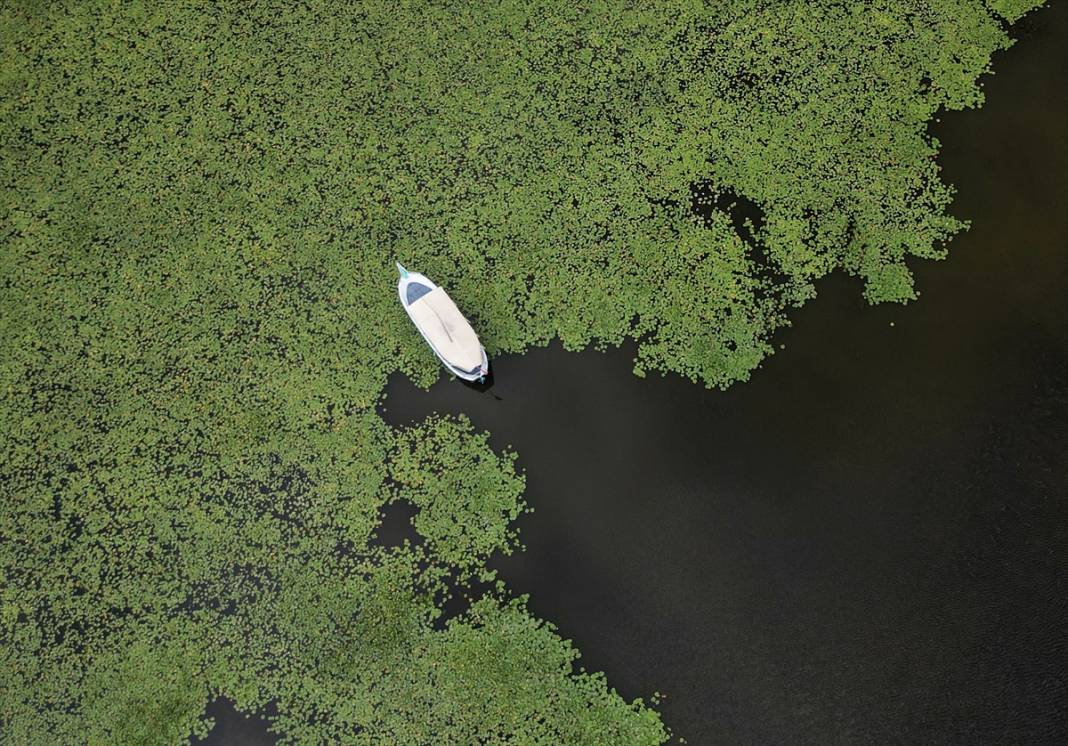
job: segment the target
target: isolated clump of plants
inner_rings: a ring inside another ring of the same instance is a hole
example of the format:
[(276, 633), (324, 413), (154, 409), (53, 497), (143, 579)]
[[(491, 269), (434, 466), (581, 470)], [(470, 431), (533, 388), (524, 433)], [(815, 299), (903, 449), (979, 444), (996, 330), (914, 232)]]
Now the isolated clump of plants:
[[(742, 380), (770, 353), (769, 336), (827, 273), (841, 269), (860, 277), (872, 302), (914, 298), (909, 258), (938, 258), (962, 223), (945, 212), (952, 192), (940, 179), (928, 123), (938, 110), (977, 106), (992, 52), (1009, 45), (1006, 26), (1037, 3), (1030, 0), (611, 2), (393, 3), (265, 2), (113, 3), (82, 2), (4, 3), (0, 12), (0, 241), (0, 455), (0, 740), (6, 743), (176, 743), (207, 730), (204, 705), (221, 694), (249, 713), (273, 705), (274, 726), (289, 743), (662, 743), (668, 731), (653, 707), (621, 698), (599, 674), (575, 673), (576, 650), (493, 579), (486, 558), (517, 547), (512, 521), (524, 510), (521, 475), (464, 419), (436, 418), (395, 432), (375, 412), (387, 375), (398, 370), (426, 385), (440, 373), (437, 363), (395, 302), (393, 260), (399, 259), (450, 289), (494, 355), (560, 339), (570, 349), (640, 338), (636, 370), (674, 371), (714, 387)], [(388, 547), (376, 538), (384, 506), (399, 499), (414, 505), (420, 542)], [(445, 620), (441, 601), (457, 588), (470, 588), (470, 607)]]

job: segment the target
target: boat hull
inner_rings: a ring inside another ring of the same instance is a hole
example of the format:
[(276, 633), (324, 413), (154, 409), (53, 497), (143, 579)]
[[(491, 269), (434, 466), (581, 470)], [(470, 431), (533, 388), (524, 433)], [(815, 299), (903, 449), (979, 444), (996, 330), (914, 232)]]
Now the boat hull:
[(458, 378), (468, 381), (479, 381), (487, 375), (489, 368), (488, 356), (474, 331), (444, 290), (420, 273), (407, 271), (398, 265), (402, 275), (398, 281), (398, 296), (406, 312), (424, 339), (447, 370)]

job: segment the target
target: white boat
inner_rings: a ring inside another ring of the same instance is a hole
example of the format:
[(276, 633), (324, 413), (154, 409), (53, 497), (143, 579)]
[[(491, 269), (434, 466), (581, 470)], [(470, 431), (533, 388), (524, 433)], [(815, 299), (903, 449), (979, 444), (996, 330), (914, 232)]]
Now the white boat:
[(459, 378), (469, 381), (483, 381), (489, 370), (489, 362), (485, 351), (472, 327), (446, 292), (420, 273), (409, 272), (398, 261), (396, 265), (400, 273), (398, 292), (401, 303), (418, 330), (447, 369)]

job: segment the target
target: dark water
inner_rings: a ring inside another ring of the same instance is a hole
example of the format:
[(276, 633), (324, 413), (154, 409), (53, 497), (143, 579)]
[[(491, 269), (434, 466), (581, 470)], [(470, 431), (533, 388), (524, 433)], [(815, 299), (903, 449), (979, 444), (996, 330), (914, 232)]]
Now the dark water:
[[(1068, 195), (1068, 6), (1061, 2), (1022, 21), (1018, 46), (996, 57), (983, 110), (946, 115), (936, 128), (946, 178), (960, 189), (953, 210), (974, 224), (951, 244), (950, 260), (915, 267), (922, 300), (907, 307), (868, 307), (854, 279), (829, 277), (780, 340), (787, 345), (748, 382), (723, 394), (671, 377), (640, 380), (630, 373), (633, 349), (569, 354), (556, 346), (495, 360), (495, 398), (444, 380), (425, 393), (397, 377), (388, 388), (387, 418), (400, 425), (436, 412), (465, 413), (500, 446), (518, 450), (535, 512), (519, 522), (527, 551), (496, 564), (514, 591), (531, 593), (531, 608), (582, 649), (586, 668), (603, 671), (626, 698), (665, 692), (662, 711), (667, 724), (691, 743), (1064, 743), (1068, 737)], [(263, 725), (232, 718), (224, 706), (214, 711), (229, 735), (213, 734), (213, 743), (246, 743)]]

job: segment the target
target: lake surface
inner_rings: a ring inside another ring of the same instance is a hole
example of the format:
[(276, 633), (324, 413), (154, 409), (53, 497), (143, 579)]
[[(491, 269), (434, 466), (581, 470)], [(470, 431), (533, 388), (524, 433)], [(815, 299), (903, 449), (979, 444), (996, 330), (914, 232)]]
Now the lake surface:
[[(984, 109), (946, 115), (932, 130), (943, 143), (944, 176), (959, 189), (952, 211), (973, 225), (951, 243), (948, 261), (914, 265), (922, 298), (909, 306), (866, 306), (858, 280), (830, 276), (777, 341), (786, 346), (747, 382), (724, 392), (706, 390), (674, 376), (639, 379), (630, 373), (634, 347), (572, 355), (555, 346), (495, 360), (492, 396), (443, 380), (426, 393), (395, 376), (387, 390), (386, 419), (401, 425), (436, 412), (464, 413), (500, 447), (514, 446), (528, 478), (527, 500), (536, 510), (518, 522), (527, 551), (494, 563), (510, 587), (581, 650), (586, 668), (602, 671), (627, 699), (662, 691), (664, 720), (689, 743), (1056, 743), (1068, 738), (1068, 237), (1068, 7), (1063, 3), (1038, 11), (1018, 24), (1019, 45), (995, 57)], [(208, 743), (269, 743), (261, 722), (213, 704), (219, 724)]]

